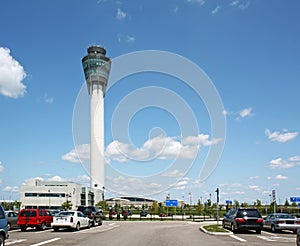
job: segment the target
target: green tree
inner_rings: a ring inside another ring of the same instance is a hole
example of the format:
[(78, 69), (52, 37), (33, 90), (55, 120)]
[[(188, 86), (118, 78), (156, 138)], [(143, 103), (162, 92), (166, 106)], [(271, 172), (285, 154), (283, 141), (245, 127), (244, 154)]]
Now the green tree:
[(63, 203), (61, 204), (63, 205), (61, 205), (64, 210), (68, 210), (72, 208), (72, 204), (71, 201), (67, 201)]
[(234, 200), (234, 205), (235, 207), (239, 207), (240, 205), (238, 201), (236, 200)]
[(102, 201), (104, 200), (100, 201), (94, 206), (102, 208), (104, 210), (108, 210), (108, 205), (107, 201)]
[(288, 199), (286, 199), (285, 202), (284, 206), (288, 207), (290, 205), (288, 201)]

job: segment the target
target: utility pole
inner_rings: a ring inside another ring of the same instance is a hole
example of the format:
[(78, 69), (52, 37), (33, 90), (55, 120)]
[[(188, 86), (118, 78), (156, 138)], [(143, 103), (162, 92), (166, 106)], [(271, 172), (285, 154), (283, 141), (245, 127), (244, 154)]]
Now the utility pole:
[(217, 193), (217, 228), (219, 225), (219, 188), (217, 188), (215, 192)]

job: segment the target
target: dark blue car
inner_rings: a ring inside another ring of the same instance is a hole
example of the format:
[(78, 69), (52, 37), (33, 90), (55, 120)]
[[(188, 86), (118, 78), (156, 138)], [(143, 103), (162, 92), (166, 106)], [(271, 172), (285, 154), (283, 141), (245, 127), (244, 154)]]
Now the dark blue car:
[(3, 208), (0, 204), (0, 246), (3, 246), (5, 241), (8, 237), (8, 236), (7, 219)]

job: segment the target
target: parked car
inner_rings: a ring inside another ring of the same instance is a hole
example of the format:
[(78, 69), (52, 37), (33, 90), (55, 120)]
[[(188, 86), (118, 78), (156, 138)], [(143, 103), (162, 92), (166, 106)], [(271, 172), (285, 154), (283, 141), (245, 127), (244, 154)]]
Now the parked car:
[(78, 211), (80, 211), (89, 218), (92, 226), (96, 226), (98, 223), (98, 225), (102, 225), (102, 221), (103, 215), (102, 211), (100, 211), (97, 207), (93, 206), (79, 206), (77, 210)]
[(266, 216), (266, 217), (263, 224), (264, 229), (269, 229), (273, 232), (277, 231), (278, 230), (290, 230), (295, 233), (298, 231), (296, 230), (300, 228), (300, 219), (298, 219), (295, 217), (289, 214), (285, 213), (274, 213)]
[(19, 228), (19, 225), (17, 224), (18, 218), (18, 214), (16, 212), (12, 211), (5, 211), (6, 216), (7, 220), (7, 224), (8, 230), (12, 229), (13, 228)]
[(4, 246), (5, 244), (5, 240), (8, 239), (9, 236), (7, 226), (7, 219), (3, 208), (0, 204), (0, 246)]
[(298, 246), (300, 246), (300, 229), (297, 230), (296, 244)]
[(229, 210), (227, 214), (224, 216), (222, 224), (224, 228), (229, 228), (233, 232), (237, 232), (240, 230), (254, 230), (257, 232), (256, 233), (260, 234), (263, 227), (263, 220), (261, 215), (257, 209), (249, 208), (234, 208), (230, 210)]
[(22, 209), (18, 215), (18, 221), (17, 223), (20, 227), (22, 231), (26, 231), (27, 227), (35, 228), (41, 230), (45, 230), (46, 227), (50, 227), (53, 219), (53, 217), (50, 212), (50, 211), (43, 209)]
[(52, 227), (54, 231), (58, 231), (61, 228), (72, 228), (78, 231), (82, 228), (90, 228), (90, 219), (81, 212), (79, 211), (62, 211), (54, 216), (53, 221), (51, 224), (51, 228)]
[(116, 211), (112, 209), (109, 210), (109, 215), (116, 215)]

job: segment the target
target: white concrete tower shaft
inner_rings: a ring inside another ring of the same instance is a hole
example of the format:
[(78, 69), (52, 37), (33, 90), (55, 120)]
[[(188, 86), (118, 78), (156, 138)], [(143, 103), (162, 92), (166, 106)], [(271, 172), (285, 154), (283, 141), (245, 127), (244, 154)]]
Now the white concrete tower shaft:
[(104, 166), (105, 162), (104, 153), (104, 98), (109, 75), (110, 70), (111, 62), (109, 58), (105, 56), (106, 52), (105, 49), (99, 46), (92, 46), (88, 48), (88, 54), (82, 58), (82, 63), (85, 75), (87, 85), (90, 97), (90, 169), (91, 187), (93, 188), (100, 189), (104, 191), (105, 184), (104, 180), (105, 174)]

